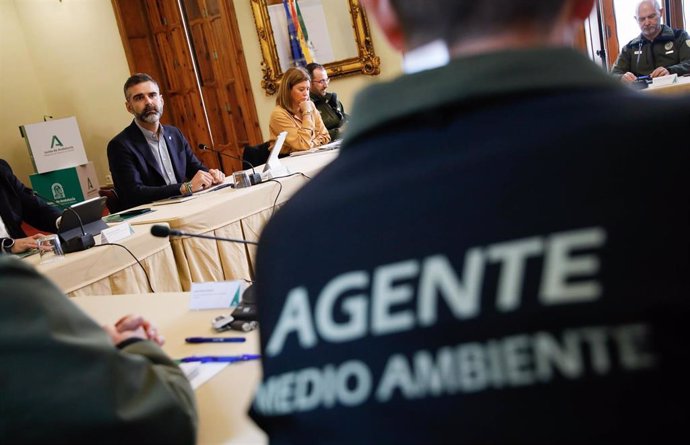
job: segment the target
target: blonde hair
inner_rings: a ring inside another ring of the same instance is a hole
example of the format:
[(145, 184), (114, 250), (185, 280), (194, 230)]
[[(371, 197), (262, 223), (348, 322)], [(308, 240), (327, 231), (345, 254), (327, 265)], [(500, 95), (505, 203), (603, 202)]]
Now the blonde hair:
[(291, 67), (283, 74), (276, 97), (276, 104), (291, 112), (291, 91), (294, 85), (306, 81), (310, 82), (311, 78), (306, 70), (301, 67)]

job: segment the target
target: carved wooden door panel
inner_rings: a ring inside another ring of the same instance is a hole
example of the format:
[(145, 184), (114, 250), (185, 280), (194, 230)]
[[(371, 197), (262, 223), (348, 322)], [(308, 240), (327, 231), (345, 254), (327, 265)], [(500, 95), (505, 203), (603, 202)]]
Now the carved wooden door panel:
[(182, 17), (176, 0), (146, 0), (145, 4), (155, 44), (157, 48), (163, 72), (163, 79), (159, 80), (167, 108), (173, 109), (176, 125), (187, 138), (196, 154), (209, 167), (218, 168), (217, 156), (206, 153), (200, 153), (197, 147), (199, 143), (208, 143), (210, 139), (209, 129), (205, 121), (204, 109), (197, 85), (193, 60), (189, 51)]
[[(242, 147), (261, 137), (252, 94), (248, 87), (249, 82), (240, 39), (233, 11), (229, 10), (227, 2), (219, 0), (183, 0), (192, 45), (196, 62), (199, 69), (199, 80), (215, 148), (239, 159)], [(224, 156), (221, 160), (226, 171), (241, 169), (240, 161)]]

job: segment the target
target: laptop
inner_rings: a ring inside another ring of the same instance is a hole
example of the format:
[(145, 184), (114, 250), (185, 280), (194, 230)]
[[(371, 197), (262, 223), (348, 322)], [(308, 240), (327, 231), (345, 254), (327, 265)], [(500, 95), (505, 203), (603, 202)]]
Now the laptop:
[(279, 134), (266, 162), (263, 171), (261, 175), (263, 180), (265, 180), (288, 175), (290, 172), (282, 163), (279, 159), (279, 155), (288, 133), (284, 131)]

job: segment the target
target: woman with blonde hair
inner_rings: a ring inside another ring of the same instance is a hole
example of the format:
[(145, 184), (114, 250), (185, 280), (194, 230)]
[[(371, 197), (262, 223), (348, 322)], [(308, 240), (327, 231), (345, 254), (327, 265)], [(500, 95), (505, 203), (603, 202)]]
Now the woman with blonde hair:
[(287, 131), (287, 136), (280, 154), (288, 154), (294, 151), (304, 151), (330, 142), (330, 136), (323, 122), (320, 114), (309, 97), (311, 80), (307, 71), (300, 67), (291, 67), (284, 74), (279, 87), (276, 100), (276, 106), (271, 114), (269, 126), (270, 138), (274, 141), (281, 132)]

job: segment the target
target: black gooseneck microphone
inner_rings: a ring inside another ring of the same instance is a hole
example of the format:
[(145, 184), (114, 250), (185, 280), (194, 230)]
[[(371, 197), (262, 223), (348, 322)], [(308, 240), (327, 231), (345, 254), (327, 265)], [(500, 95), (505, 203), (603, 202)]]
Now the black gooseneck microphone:
[(252, 172), (250, 179), (251, 184), (254, 185), (262, 182), (261, 175), (255, 172), (255, 167), (250, 162), (243, 159), (239, 157), (233, 156), (219, 150), (209, 147), (201, 142), (198, 146), (199, 149), (203, 151), (209, 151), (232, 159), (242, 161), (243, 165), (247, 165), (251, 168)]
[(54, 200), (50, 200), (44, 197), (34, 190), (33, 189), (33, 194), (38, 197), (47, 202), (52, 201), (54, 205), (65, 211), (71, 211), (76, 217), (82, 234), (65, 241), (62, 245), (63, 253), (69, 253), (83, 251), (95, 246), (94, 236), (92, 234), (86, 233), (83, 223), (79, 214), (72, 208), (61, 204)]
[(167, 226), (163, 225), (153, 225), (150, 230), (152, 235), (158, 237), (178, 236), (179, 237), (183, 236), (200, 238), (220, 241), (224, 241), (245, 244), (259, 245), (257, 242), (237, 239), (218, 237), (196, 234), (189, 233), (173, 229), (171, 229)]
[(245, 160), (239, 157), (233, 156), (228, 154), (224, 152), (207, 146), (207, 145), (200, 143), (198, 146), (199, 149), (203, 151), (209, 151), (232, 159), (241, 161), (242, 163), (247, 165), (252, 169), (252, 173), (255, 174), (254, 166), (248, 161)]

